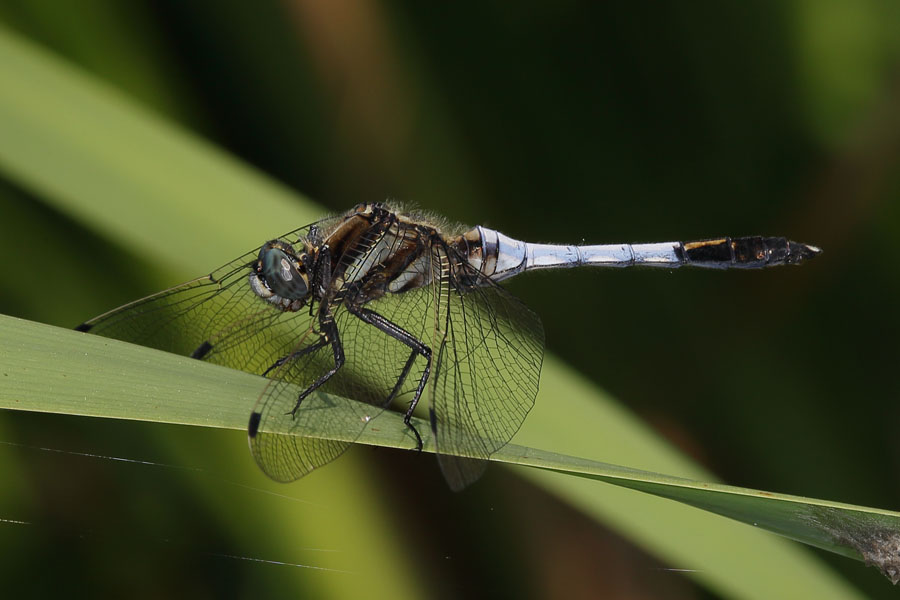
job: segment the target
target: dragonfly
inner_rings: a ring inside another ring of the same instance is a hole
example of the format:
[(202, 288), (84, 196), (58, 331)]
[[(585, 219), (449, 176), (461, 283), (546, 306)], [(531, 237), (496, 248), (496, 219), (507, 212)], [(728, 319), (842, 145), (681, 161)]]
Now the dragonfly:
[[(508, 444), (535, 404), (543, 359), (544, 333), (540, 318), (498, 283), (527, 271), (578, 267), (759, 268), (800, 263), (821, 253), (820, 248), (779, 237), (756, 236), (645, 244), (559, 245), (522, 242), (483, 226), (464, 228), (431, 214), (385, 203), (369, 203), (325, 218), (274, 239), (206, 275), (106, 312), (79, 325), (76, 329), (169, 351), (264, 376), (268, 380), (249, 416), (248, 434), (251, 453), (264, 473), (276, 481), (291, 482), (339, 457), (384, 408), (398, 411), (418, 451), (424, 442), (413, 415), (423, 397), (427, 400), (427, 423), (442, 473), (452, 490), (461, 490), (482, 476), (490, 456)], [(334, 427), (335, 411), (325, 410), (328, 396), (348, 398), (357, 418), (342, 421), (342, 440), (300, 434)]]

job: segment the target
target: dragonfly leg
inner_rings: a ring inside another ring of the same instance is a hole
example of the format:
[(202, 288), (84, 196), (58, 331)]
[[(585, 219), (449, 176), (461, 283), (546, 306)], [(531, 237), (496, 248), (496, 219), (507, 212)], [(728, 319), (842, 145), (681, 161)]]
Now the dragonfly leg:
[(301, 357), (309, 353), (319, 350), (329, 343), (326, 336), (322, 335), (318, 341), (300, 350), (280, 358), (262, 373), (263, 377), (267, 376), (272, 370), (281, 366), (287, 362)]
[(423, 441), (420, 434), (411, 422), (412, 415), (419, 401), (430, 374), (432, 351), (427, 345), (399, 326), (373, 310), (348, 304), (347, 309), (357, 317), (411, 348), (412, 352), (406, 363), (398, 381), (388, 398), (385, 404), (389, 404), (399, 391), (413, 364), (416, 356), (422, 356), (426, 361), (426, 365), (410, 404), (404, 416), (404, 423), (412, 432), (416, 439), (416, 451), (421, 451), (423, 447)]
[(386, 408), (390, 406), (394, 399), (400, 391), (402, 386), (406, 379), (419, 353), (414, 349), (411, 353), (393, 389), (384, 403), (382, 407)]
[[(345, 361), (344, 352), (334, 320), (329, 315), (320, 322), (323, 332), (322, 339), (324, 341), (319, 348), (323, 347), (327, 343), (331, 343), (334, 357), (334, 366), (322, 375), (300, 394), (294, 407), (290, 412), (293, 417), (306, 397), (330, 379), (343, 365)], [(315, 343), (308, 348), (316, 347)]]

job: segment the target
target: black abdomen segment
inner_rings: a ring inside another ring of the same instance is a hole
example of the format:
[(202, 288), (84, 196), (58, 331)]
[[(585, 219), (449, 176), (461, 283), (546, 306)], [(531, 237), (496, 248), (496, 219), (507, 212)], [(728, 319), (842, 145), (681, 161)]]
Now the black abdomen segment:
[(723, 238), (682, 243), (675, 247), (675, 253), (685, 266), (693, 266), (707, 268), (759, 268), (787, 264), (798, 264), (817, 255), (821, 252), (819, 248), (777, 237), (748, 236), (737, 238)]

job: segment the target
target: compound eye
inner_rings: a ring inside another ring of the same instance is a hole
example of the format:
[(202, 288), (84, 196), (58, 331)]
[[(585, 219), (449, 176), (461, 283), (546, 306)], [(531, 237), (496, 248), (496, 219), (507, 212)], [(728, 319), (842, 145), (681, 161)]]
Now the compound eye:
[(260, 250), (258, 276), (266, 286), (270, 290), (279, 297), (291, 300), (301, 300), (308, 294), (308, 288), (305, 277), (297, 268), (296, 263), (292, 256), (281, 249), (276, 247), (268, 247)]

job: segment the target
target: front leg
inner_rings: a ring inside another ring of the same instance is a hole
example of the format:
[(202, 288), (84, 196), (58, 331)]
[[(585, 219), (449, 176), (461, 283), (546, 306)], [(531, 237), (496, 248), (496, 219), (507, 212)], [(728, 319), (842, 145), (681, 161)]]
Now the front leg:
[(267, 377), (270, 372), (280, 367), (286, 363), (297, 359), (305, 355), (319, 350), (329, 343), (326, 335), (321, 335), (319, 340), (300, 350), (280, 358), (276, 361), (262, 373), (262, 377)]
[(300, 394), (294, 407), (290, 412), (293, 418), (304, 399), (330, 379), (345, 363), (345, 358), (337, 327), (331, 314), (330, 311), (323, 311), (324, 313), (320, 320), (320, 326), (322, 330), (323, 341), (317, 347), (323, 347), (326, 343), (330, 343), (332, 347), (334, 360), (334, 366), (318, 378), (307, 388)]

